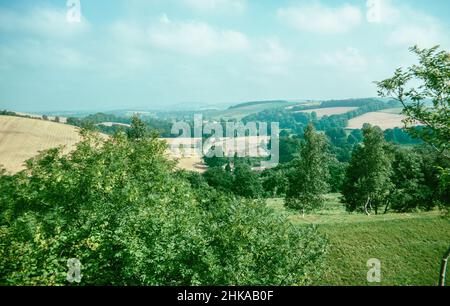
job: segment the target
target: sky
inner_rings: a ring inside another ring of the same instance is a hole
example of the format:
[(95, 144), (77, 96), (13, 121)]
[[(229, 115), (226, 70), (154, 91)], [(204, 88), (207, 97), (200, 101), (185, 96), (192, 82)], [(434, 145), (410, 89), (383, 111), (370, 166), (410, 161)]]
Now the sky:
[(34, 112), (133, 109), (153, 109), (188, 108), (192, 106), (227, 104), (249, 101), (283, 99), (339, 99), (377, 96), (376, 87), (373, 82), (389, 77), (396, 68), (412, 65), (415, 59), (407, 49), (416, 44), (424, 48), (439, 44), (444, 49), (450, 50), (450, 0), (440, 0), (195, 0), (0, 0), (0, 109)]

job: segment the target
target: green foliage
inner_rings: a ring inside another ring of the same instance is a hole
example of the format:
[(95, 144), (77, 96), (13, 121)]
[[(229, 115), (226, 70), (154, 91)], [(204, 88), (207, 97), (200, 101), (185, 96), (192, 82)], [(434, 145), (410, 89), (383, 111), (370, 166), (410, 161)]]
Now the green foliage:
[[(405, 124), (408, 128), (409, 133), (423, 140), (448, 160), (450, 160), (450, 63), (450, 53), (444, 50), (439, 50), (439, 45), (429, 49), (421, 49), (415, 46), (409, 50), (418, 57), (419, 63), (404, 70), (400, 68), (396, 70), (393, 77), (377, 83), (380, 96), (392, 96), (404, 105), (404, 109), (403, 113), (407, 116)], [(447, 177), (449, 168), (440, 168), (441, 174), (441, 193), (447, 193), (450, 187)], [(417, 129), (410, 126), (417, 122), (423, 124), (425, 128)], [(450, 206), (447, 196), (445, 206)], [(411, 82), (415, 83), (411, 86)]]
[[(222, 161), (218, 164), (222, 166), (216, 166), (208, 169), (204, 174), (204, 178), (209, 185), (214, 188), (221, 191), (235, 194), (235, 195), (247, 198), (257, 198), (263, 195), (263, 189), (261, 180), (259, 174), (252, 169), (249, 161), (244, 159), (236, 158), (234, 160), (234, 170), (231, 166), (230, 161), (227, 162), (225, 170)], [(209, 158), (210, 162), (215, 158)]]
[(348, 211), (357, 211), (369, 213), (370, 206), (377, 214), (380, 206), (389, 204), (388, 199), (392, 186), (390, 179), (392, 174), (391, 161), (391, 157), (389, 152), (386, 148), (386, 143), (383, 136), (383, 132), (377, 127), (373, 127), (366, 124), (363, 130), (364, 138), (363, 144), (356, 147), (354, 151), (346, 174), (346, 178), (343, 187), (343, 194)]
[[(125, 131), (126, 133), (129, 129), (126, 125), (132, 123), (132, 118), (118, 116), (111, 114), (100, 113), (96, 113), (82, 118), (71, 117), (67, 118), (67, 124), (79, 127), (91, 126), (93, 130), (96, 130), (102, 133), (109, 135), (114, 135), (115, 133)], [(171, 122), (167, 120), (157, 119), (148, 117), (146, 118), (140, 118), (148, 128), (149, 131), (156, 132), (163, 137), (174, 137), (171, 134)], [(110, 122), (119, 124), (120, 125), (105, 126), (100, 123)]]
[(289, 183), (287, 175), (289, 171), (289, 165), (286, 166), (280, 165), (274, 169), (268, 169), (264, 170), (261, 176), (263, 189), (269, 197), (285, 197), (288, 187)]
[(310, 211), (318, 208), (323, 204), (323, 199), (322, 195), (328, 192), (329, 188), (329, 171), (328, 166), (330, 158), (328, 151), (328, 144), (324, 135), (315, 132), (314, 128), (311, 123), (307, 128), (304, 135), (304, 141), (301, 147), (300, 157), (292, 162), (293, 167), (289, 177), (289, 184), (286, 196), (286, 206), (290, 208), (300, 210), (304, 212)]
[(335, 100), (325, 101), (321, 103), (321, 108), (345, 107), (362, 107), (367, 105), (379, 103), (379, 100), (372, 98), (366, 98), (364, 99), (355, 99), (339, 100)]
[(405, 212), (412, 211), (416, 209), (422, 209), (429, 210), (433, 208), (433, 202), (429, 197), (430, 190), (429, 190), (424, 183), (424, 175), (422, 171), (422, 165), (423, 161), (420, 155), (416, 152), (411, 150), (393, 147), (394, 153), (392, 165), (393, 172), (391, 178), (394, 188), (390, 196), (391, 208), (397, 212)]
[(295, 159), (297, 156), (300, 149), (300, 144), (301, 144), (300, 140), (294, 137), (288, 137), (280, 137), (279, 146), (279, 162), (282, 164), (288, 163)]
[(127, 137), (133, 140), (137, 140), (145, 138), (148, 134), (148, 128), (144, 122), (137, 116), (133, 116), (131, 122), (131, 128), (127, 130)]
[(206, 188), (208, 188), (208, 183), (205, 179), (203, 175), (197, 172), (182, 170), (178, 170), (176, 174), (178, 175), (179, 179), (188, 181), (190, 183), (191, 187), (195, 189), (202, 190)]
[[(411, 66), (404, 71), (403, 69), (397, 69), (393, 77), (377, 83), (380, 96), (392, 96), (404, 105), (404, 109), (403, 113), (408, 117), (405, 121), (406, 126), (410, 126), (416, 122), (419, 122), (425, 125), (428, 129), (409, 129), (410, 133), (422, 139), (436, 148), (442, 154), (450, 158), (449, 152), (450, 138), (450, 55), (447, 51), (439, 50), (438, 46), (428, 49), (421, 49), (416, 46), (410, 49), (419, 59), (419, 64)], [(419, 86), (410, 87), (410, 81), (418, 82)], [(432, 104), (431, 108), (427, 101), (431, 100)]]
[[(395, 129), (388, 129), (384, 131), (385, 138), (387, 142), (398, 144), (421, 144), (424, 142), (423, 141), (417, 138), (412, 137), (405, 129), (397, 128), (393, 128)], [(420, 129), (423, 127), (414, 127), (416, 128), (411, 128), (414, 129)]]
[(250, 198), (259, 198), (262, 194), (262, 187), (261, 182), (259, 176), (256, 172), (252, 171), (251, 166), (247, 163), (243, 162), (239, 162), (235, 164), (234, 174), (233, 189), (236, 194), (243, 197)]
[(271, 105), (273, 104), (278, 105), (278, 104), (282, 106), (283, 105), (288, 105), (289, 103), (288, 101), (278, 100), (274, 100), (272, 101), (259, 101), (247, 102), (236, 105), (229, 107), (229, 109), (245, 108), (246, 107), (260, 105), (264, 106), (265, 105)]
[(352, 130), (349, 136), (348, 137), (347, 142), (352, 145), (358, 144), (358, 143), (362, 142), (363, 138), (364, 138), (363, 135), (362, 130), (358, 129), (356, 130)]
[(448, 168), (438, 168), (439, 172), (440, 185), (439, 186), (439, 192), (442, 196), (443, 200), (440, 203), (440, 205), (447, 217), (450, 217), (450, 205), (447, 204), (450, 202), (450, 167), (446, 167)]
[(349, 164), (340, 162), (339, 161), (335, 159), (331, 159), (329, 167), (330, 177), (329, 183), (331, 192), (341, 192), (345, 179), (346, 170)]
[(27, 170), (13, 176), (2, 175), (0, 181), (1, 212), (0, 235), (0, 285), (66, 285), (67, 262), (68, 258), (78, 258), (82, 264), (82, 285), (307, 285), (320, 270), (320, 263), (327, 244), (314, 229), (293, 227), (284, 217), (275, 214), (261, 202), (234, 197), (207, 187), (192, 188), (199, 177), (187, 179), (188, 175), (174, 171), (174, 163), (165, 159), (166, 144), (155, 138), (136, 133), (134, 137), (118, 134), (107, 140), (102, 140), (87, 130), (83, 130), (84, 139), (70, 155), (61, 155), (61, 149), (48, 150), (27, 163)]
[[(204, 162), (209, 168), (222, 167), (228, 164), (229, 164), (229, 158), (225, 157), (219, 157), (214, 154), (213, 156), (209, 157), (203, 157)], [(214, 151), (214, 148), (213, 149)]]
[(221, 167), (214, 167), (212, 168), (208, 168), (206, 172), (203, 175), (206, 181), (209, 185), (210, 186), (216, 189), (224, 192), (228, 192), (232, 191), (234, 178), (231, 172), (230, 171), (226, 171)]

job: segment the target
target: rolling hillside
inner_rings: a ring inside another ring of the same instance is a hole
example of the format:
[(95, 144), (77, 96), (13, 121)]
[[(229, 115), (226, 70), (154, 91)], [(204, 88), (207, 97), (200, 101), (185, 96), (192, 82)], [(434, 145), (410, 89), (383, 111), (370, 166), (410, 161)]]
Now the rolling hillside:
[(61, 145), (65, 146), (65, 152), (69, 152), (74, 146), (81, 139), (78, 133), (78, 129), (72, 126), (42, 120), (5, 116), (0, 116), (0, 164), (4, 166), (8, 172), (15, 173), (24, 169), (23, 163), (27, 160), (37, 155), (40, 151), (56, 147)]
[[(42, 120), (9, 116), (0, 116), (0, 164), (10, 173), (14, 174), (24, 169), (24, 162), (29, 159), (35, 156), (41, 151), (60, 146), (65, 146), (64, 153), (69, 153), (81, 139), (78, 128), (73, 126)], [(201, 157), (193, 150), (190, 156), (176, 156), (168, 149), (167, 156), (178, 160), (178, 168), (191, 171), (204, 172), (206, 168)], [(257, 148), (259, 142), (264, 138), (250, 138), (247, 145), (251, 148)], [(169, 146), (175, 141), (181, 141), (176, 139), (161, 139), (167, 142)], [(186, 142), (190, 144), (192, 139), (181, 139), (182, 143)], [(223, 138), (221, 142), (226, 141)]]
[[(0, 116), (0, 164), (10, 173), (14, 174), (24, 169), (24, 162), (29, 159), (37, 155), (41, 151), (61, 146), (65, 146), (64, 152), (68, 154), (81, 139), (79, 132), (79, 128), (69, 125), (36, 119), (25, 118), (9, 116)], [(179, 167), (183, 169), (190, 170), (202, 171), (202, 160), (198, 157), (195, 156), (179, 159)]]
[(220, 120), (221, 119), (233, 119), (240, 120), (245, 117), (254, 114), (261, 112), (265, 110), (296, 105), (298, 103), (281, 100), (277, 101), (267, 101), (251, 102), (239, 104), (231, 107), (225, 110), (218, 111), (214, 111), (206, 115), (212, 119)]
[(321, 118), (325, 116), (337, 115), (344, 114), (357, 109), (357, 107), (335, 107), (331, 108), (324, 108), (301, 111), (297, 111), (300, 113), (310, 113), (310, 114), (314, 112), (316, 113), (318, 118)]
[(362, 286), (371, 285), (366, 278), (368, 270), (366, 263), (369, 258), (378, 258), (382, 264), (382, 282), (376, 285), (389, 286), (436, 286), (438, 279), (440, 262), (443, 254), (448, 247), (448, 242), (450, 238), (450, 223), (437, 211), (399, 214), (395, 213), (368, 216), (360, 214), (354, 214), (346, 212), (338, 194), (328, 194), (326, 198), (326, 204), (323, 209), (311, 215), (303, 216), (294, 211), (287, 211), (283, 205), (283, 199), (267, 199), (267, 205), (280, 213), (288, 213), (292, 223), (299, 226), (316, 225), (321, 233), (326, 234), (330, 242), (331, 249), (326, 258), (326, 271), (322, 278), (315, 281), (315, 285), (340, 286)]

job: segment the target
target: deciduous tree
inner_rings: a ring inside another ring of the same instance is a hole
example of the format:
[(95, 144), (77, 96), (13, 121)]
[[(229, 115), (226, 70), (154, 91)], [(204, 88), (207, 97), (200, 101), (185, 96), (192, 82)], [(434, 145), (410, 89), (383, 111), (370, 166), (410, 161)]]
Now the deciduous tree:
[(289, 176), (289, 184), (285, 201), (285, 205), (290, 208), (300, 210), (303, 214), (309, 211), (319, 208), (323, 203), (323, 195), (328, 192), (330, 188), (329, 183), (329, 177), (330, 175), (328, 166), (330, 158), (328, 151), (328, 143), (324, 135), (316, 132), (312, 124), (309, 124), (305, 131), (304, 137), (304, 141), (301, 146), (300, 157), (293, 161), (293, 168)]
[(348, 211), (363, 211), (369, 214), (372, 209), (377, 213), (382, 205), (387, 207), (390, 193), (392, 189), (391, 177), (392, 173), (390, 152), (386, 150), (386, 144), (383, 133), (378, 127), (373, 127), (369, 125), (365, 125), (363, 129), (364, 141), (354, 149), (350, 163), (347, 169), (343, 190), (344, 199)]

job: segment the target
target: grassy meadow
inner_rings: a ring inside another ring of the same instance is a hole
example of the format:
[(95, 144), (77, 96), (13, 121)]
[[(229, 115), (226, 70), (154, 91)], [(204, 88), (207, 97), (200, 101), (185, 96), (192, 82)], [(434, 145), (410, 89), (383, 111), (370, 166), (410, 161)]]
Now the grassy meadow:
[[(319, 230), (328, 237), (331, 247), (326, 259), (327, 268), (325, 273), (321, 279), (316, 280), (315, 285), (351, 285), (357, 286), (374, 285), (367, 282), (367, 273), (369, 269), (366, 264), (370, 258), (378, 258), (381, 262), (381, 283), (375, 285), (389, 286), (394, 285), (408, 286), (413, 285), (433, 286), (437, 285), (441, 257), (447, 248), (450, 240), (450, 222), (442, 217), (439, 211), (403, 214), (370, 215), (354, 214), (347, 213), (339, 200), (339, 194), (332, 194), (327, 196), (327, 206), (314, 214), (303, 216), (293, 211), (287, 211), (293, 224), (301, 226), (311, 224), (317, 225)], [(282, 199), (270, 199), (267, 204), (278, 212), (285, 211)]]

